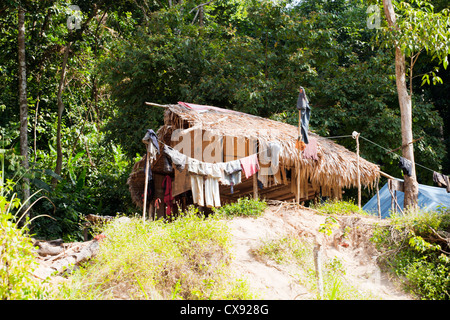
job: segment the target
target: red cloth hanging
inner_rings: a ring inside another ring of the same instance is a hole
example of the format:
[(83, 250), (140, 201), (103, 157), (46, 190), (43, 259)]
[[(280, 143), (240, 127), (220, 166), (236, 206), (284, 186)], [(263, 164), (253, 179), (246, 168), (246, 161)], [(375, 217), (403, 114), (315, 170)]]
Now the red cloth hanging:
[(241, 163), (242, 168), (246, 177), (247, 178), (248, 178), (260, 170), (257, 154), (252, 154), (252, 155), (239, 159)]
[(170, 176), (168, 175), (167, 174), (162, 183), (162, 187), (165, 188), (164, 198), (164, 202), (166, 205), (166, 213), (167, 215), (171, 215), (172, 209), (172, 202), (173, 198), (172, 193), (172, 180)]
[(318, 160), (318, 154), (317, 143), (317, 139), (315, 138), (310, 137), (309, 140), (309, 142), (303, 152), (303, 158), (305, 159), (309, 159)]

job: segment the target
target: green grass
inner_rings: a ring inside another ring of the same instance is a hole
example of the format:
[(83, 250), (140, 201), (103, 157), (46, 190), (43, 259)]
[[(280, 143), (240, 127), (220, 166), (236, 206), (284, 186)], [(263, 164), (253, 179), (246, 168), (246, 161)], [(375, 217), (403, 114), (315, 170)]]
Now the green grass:
[(357, 214), (368, 215), (368, 213), (359, 208), (352, 200), (347, 201), (337, 200), (328, 200), (323, 203), (310, 206), (317, 210), (321, 213), (325, 214), (348, 215)]
[(251, 217), (257, 217), (261, 215), (267, 207), (267, 203), (263, 200), (244, 197), (245, 198), (239, 198), (236, 202), (230, 203), (218, 208), (214, 208), (214, 212), (217, 216), (221, 216), (226, 218), (230, 218), (238, 216)]
[(101, 242), (100, 251), (95, 260), (76, 272), (65, 286), (58, 298), (63, 299), (227, 299), (249, 299), (253, 298), (245, 281), (232, 278), (228, 266), (231, 261), (229, 233), (225, 223), (214, 216), (207, 218), (199, 214), (197, 209), (191, 207), (188, 211), (171, 223), (160, 221), (143, 223), (141, 219), (133, 218), (127, 222), (114, 221), (106, 226), (104, 233), (107, 237)]

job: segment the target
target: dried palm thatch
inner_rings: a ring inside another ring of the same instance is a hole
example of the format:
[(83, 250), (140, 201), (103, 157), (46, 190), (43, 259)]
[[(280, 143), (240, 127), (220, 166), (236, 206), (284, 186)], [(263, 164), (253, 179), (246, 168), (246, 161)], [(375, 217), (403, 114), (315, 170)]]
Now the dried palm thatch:
[[(298, 135), (298, 127), (284, 123), (236, 111), (206, 106), (201, 110), (193, 110), (181, 104), (165, 105), (164, 125), (158, 130), (157, 134), (160, 140), (169, 143), (173, 131), (177, 129), (199, 129), (207, 131), (216, 136), (231, 137), (257, 140), (260, 145), (265, 145), (272, 140), (281, 143), (280, 162), (286, 167), (301, 167), (301, 179), (307, 178), (312, 185), (339, 189), (357, 187), (357, 158), (356, 154), (330, 140), (311, 132), (308, 135), (317, 139), (317, 150), (318, 160), (302, 158), (296, 146)], [(360, 158), (360, 164), (361, 184), (368, 187), (372, 188), (379, 177), (380, 171), (378, 166)], [(143, 160), (135, 164), (136, 169), (143, 167)], [(134, 174), (130, 175), (131, 180), (137, 179), (137, 171), (133, 170)], [(129, 180), (131, 192), (133, 183)]]

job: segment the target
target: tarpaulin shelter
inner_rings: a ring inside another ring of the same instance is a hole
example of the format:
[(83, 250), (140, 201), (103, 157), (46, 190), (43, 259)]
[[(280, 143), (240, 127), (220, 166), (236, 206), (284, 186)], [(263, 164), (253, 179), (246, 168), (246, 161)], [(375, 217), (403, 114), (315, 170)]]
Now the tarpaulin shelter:
[[(438, 209), (440, 207), (446, 207), (450, 208), (450, 193), (447, 193), (446, 189), (442, 188), (419, 184), (418, 203), (419, 208), (425, 211), (434, 210)], [(393, 210), (399, 211), (398, 206), (402, 210), (404, 209), (403, 205), (404, 201), (404, 192), (397, 190), (390, 192), (389, 189), (388, 182), (379, 190), (380, 204), (380, 208), (381, 218), (388, 218)], [(378, 214), (377, 196), (375, 195), (363, 206), (363, 210), (374, 214)], [(396, 199), (396, 204), (392, 195), (394, 192)], [(397, 179), (401, 184), (404, 180)]]

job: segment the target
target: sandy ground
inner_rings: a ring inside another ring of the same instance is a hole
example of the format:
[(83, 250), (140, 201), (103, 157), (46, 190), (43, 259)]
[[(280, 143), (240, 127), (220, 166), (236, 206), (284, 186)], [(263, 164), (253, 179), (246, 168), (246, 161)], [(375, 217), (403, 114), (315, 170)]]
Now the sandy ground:
[(378, 253), (363, 232), (361, 226), (376, 222), (374, 218), (348, 217), (339, 217), (341, 224), (349, 226), (358, 231), (343, 240), (339, 238), (339, 228), (330, 237), (318, 231), (321, 224), (325, 222), (325, 216), (318, 214), (308, 209), (302, 209), (292, 206), (270, 206), (261, 217), (256, 218), (246, 217), (235, 218), (229, 222), (232, 235), (234, 260), (231, 266), (235, 272), (236, 276), (246, 280), (254, 291), (258, 293), (258, 299), (304, 300), (317, 298), (316, 292), (311, 292), (298, 281), (298, 272), (290, 266), (282, 265), (270, 260), (259, 259), (252, 253), (252, 249), (256, 249), (265, 241), (291, 235), (298, 235), (306, 238), (312, 244), (315, 238), (322, 246), (322, 258), (323, 264), (329, 259), (338, 258), (342, 263), (345, 269), (344, 280), (372, 299), (393, 300), (408, 300), (412, 298), (398, 289), (389, 280), (386, 274), (382, 273), (376, 263)]

